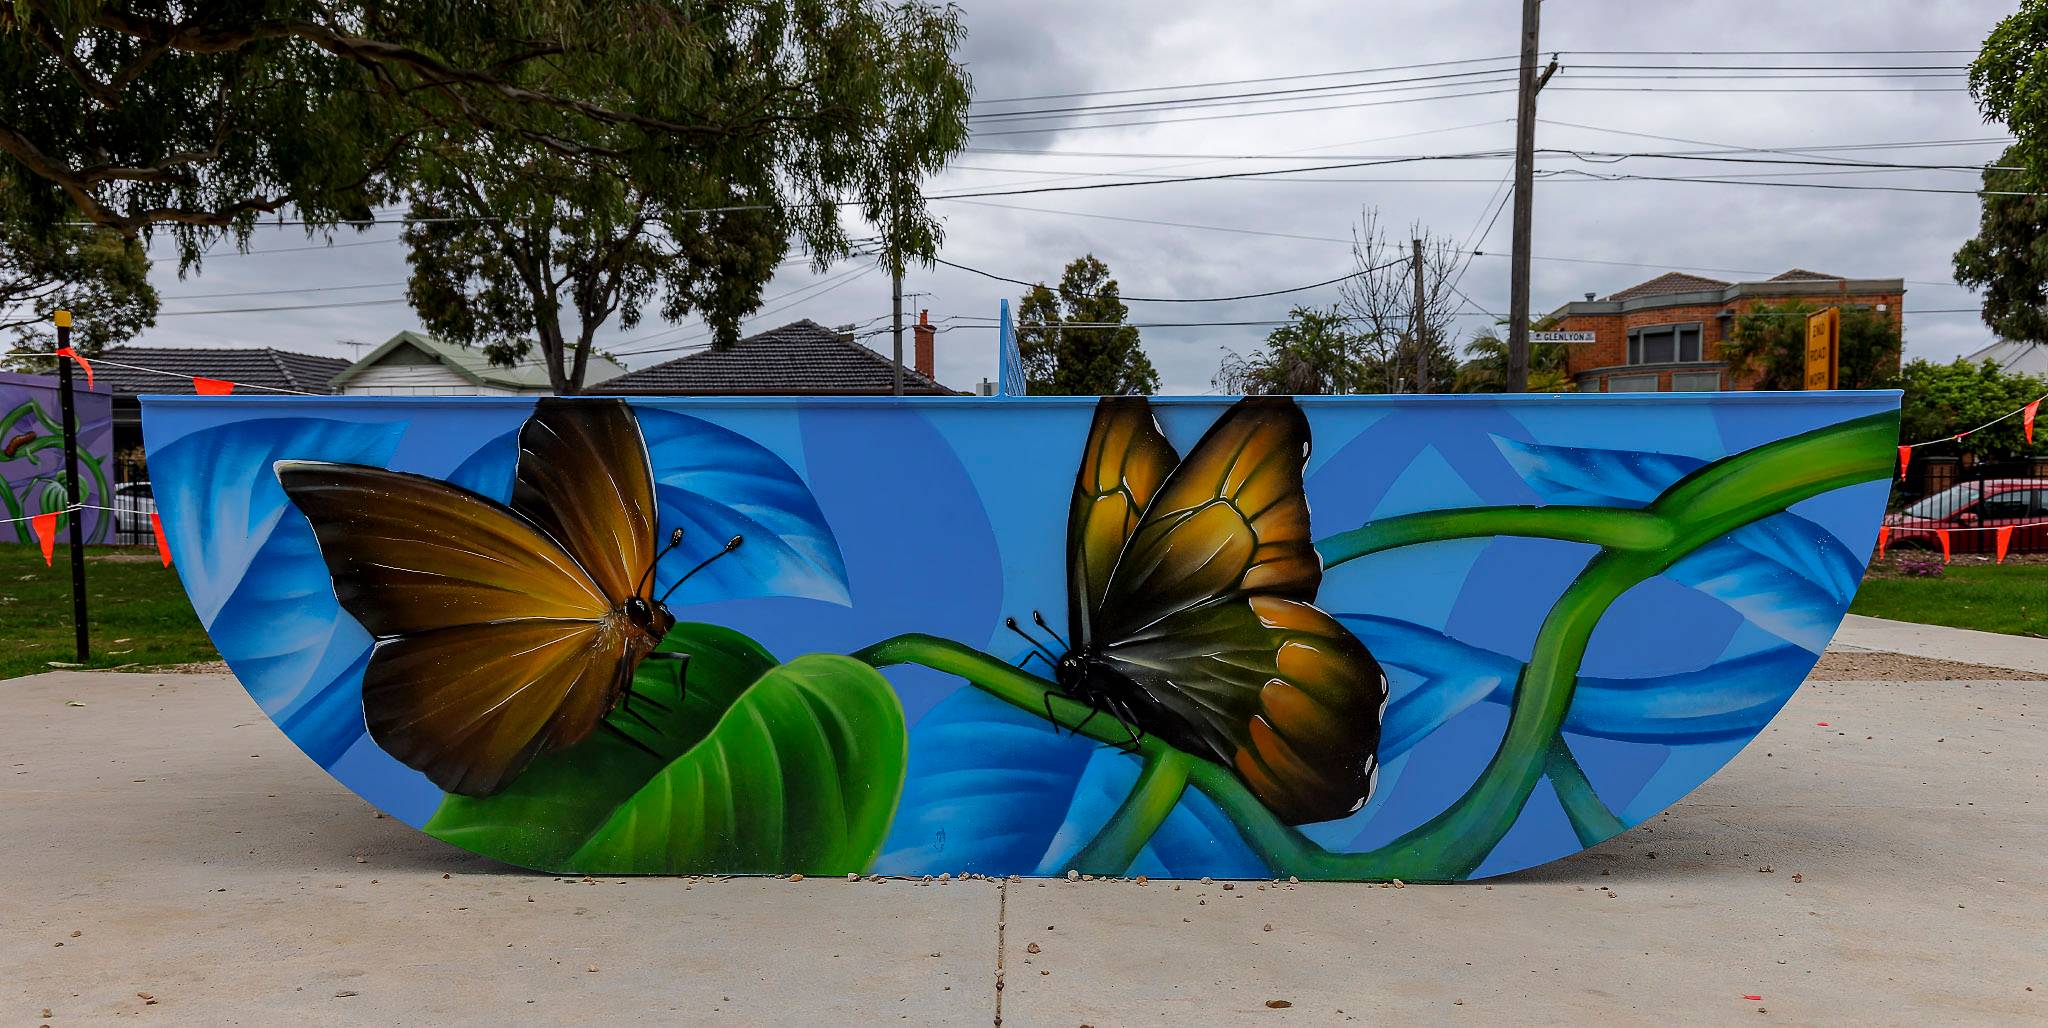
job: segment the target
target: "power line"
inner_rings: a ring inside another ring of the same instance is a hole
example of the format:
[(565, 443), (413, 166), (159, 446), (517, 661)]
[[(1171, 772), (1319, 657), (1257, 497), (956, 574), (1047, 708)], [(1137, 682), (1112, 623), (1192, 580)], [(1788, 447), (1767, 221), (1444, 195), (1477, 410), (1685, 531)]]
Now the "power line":
[(1005, 103), (1115, 95), (1128, 95), (1139, 93), (1255, 84), (1402, 71), (1480, 63), (1488, 63), (1515, 59), (1511, 54), (1498, 57), (1473, 58), (1318, 73), (1309, 73), (1161, 86), (1075, 92), (977, 100), (977, 103)]
[(1201, 122), (1242, 118), (1354, 109), (1497, 95), (1515, 92), (1511, 89), (1488, 89), (1476, 91), (1353, 103), (1296, 108), (1273, 111), (1253, 111), (1179, 118), (1113, 122), (1031, 129), (1015, 129), (990, 132), (978, 131), (973, 134), (977, 138), (986, 138), (1124, 127)]
[(257, 307), (190, 311), (158, 312), (157, 317), (217, 315), (348, 308), (399, 304), (409, 302), (405, 297), (396, 298), (265, 307)]
[[(1201, 298), (1170, 298), (1115, 295), (1115, 299), (1130, 302), (1184, 303), (1203, 303), (1226, 302), (1254, 299), (1300, 292), (1335, 284), (1380, 270), (1409, 263), (1407, 257), (1402, 259), (1362, 269), (1330, 279), (1304, 285), (1239, 295)], [(936, 263), (998, 281), (1029, 287), (1035, 287), (1045, 284), (1000, 275), (980, 269), (934, 257)]]

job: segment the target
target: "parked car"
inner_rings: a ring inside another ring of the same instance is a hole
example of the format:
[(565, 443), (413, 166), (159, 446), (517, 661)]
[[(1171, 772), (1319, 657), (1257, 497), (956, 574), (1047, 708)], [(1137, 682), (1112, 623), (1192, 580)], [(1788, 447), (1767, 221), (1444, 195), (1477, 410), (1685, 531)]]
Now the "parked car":
[(1890, 529), (1889, 546), (1940, 549), (1936, 530), (1950, 530), (1951, 553), (1994, 553), (1997, 526), (2014, 526), (2008, 552), (2048, 552), (2048, 478), (2009, 478), (1964, 482), (1928, 496), (1886, 517), (1884, 524)]

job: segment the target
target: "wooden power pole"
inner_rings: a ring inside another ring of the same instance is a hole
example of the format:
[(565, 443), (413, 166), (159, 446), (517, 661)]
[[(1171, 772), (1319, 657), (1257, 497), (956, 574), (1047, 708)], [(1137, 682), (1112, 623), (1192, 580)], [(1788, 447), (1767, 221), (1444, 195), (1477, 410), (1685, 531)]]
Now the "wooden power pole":
[(893, 396), (904, 396), (903, 308), (902, 269), (900, 256), (895, 259), (892, 267), (893, 337)]
[(1416, 394), (1429, 392), (1428, 364), (1429, 355), (1424, 276), (1424, 266), (1421, 238), (1411, 239), (1411, 256), (1414, 297), (1411, 321), (1411, 334), (1416, 350)]
[(1533, 167), (1537, 93), (1557, 69), (1556, 59), (1539, 75), (1536, 65), (1539, 46), (1540, 0), (1523, 0), (1521, 54), (1518, 99), (1510, 306), (1508, 332), (1508, 392), (1527, 391), (1529, 347), (1530, 262), (1533, 206)]

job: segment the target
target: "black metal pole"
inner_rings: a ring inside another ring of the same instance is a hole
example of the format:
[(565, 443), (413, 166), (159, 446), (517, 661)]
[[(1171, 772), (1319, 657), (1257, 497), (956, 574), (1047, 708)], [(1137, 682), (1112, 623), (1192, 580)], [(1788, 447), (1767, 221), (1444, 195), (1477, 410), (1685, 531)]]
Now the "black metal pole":
[[(76, 657), (78, 663), (89, 663), (90, 656), (85, 569), (82, 496), (77, 465), (77, 418), (74, 394), (72, 360), (66, 357), (59, 360), (60, 404), (63, 429), (67, 505), (71, 507), (68, 515), (70, 562)], [(59, 349), (70, 348), (72, 319), (69, 311), (59, 310), (53, 314)]]

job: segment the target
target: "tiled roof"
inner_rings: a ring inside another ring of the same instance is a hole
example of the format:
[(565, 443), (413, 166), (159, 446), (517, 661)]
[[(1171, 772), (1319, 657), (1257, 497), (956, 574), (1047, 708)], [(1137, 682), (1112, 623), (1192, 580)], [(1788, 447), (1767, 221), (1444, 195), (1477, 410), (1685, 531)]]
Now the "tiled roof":
[(95, 379), (111, 386), (114, 395), (171, 394), (192, 394), (191, 376), (220, 379), (244, 385), (320, 394), (332, 393), (331, 380), (351, 363), (345, 359), (310, 355), (268, 348), (234, 349), (121, 346), (104, 349), (94, 360)]
[[(743, 338), (728, 350), (705, 350), (620, 376), (603, 384), (602, 392), (612, 393), (683, 395), (885, 395), (893, 392), (893, 361), (829, 328), (807, 319)], [(921, 395), (955, 395), (954, 391), (906, 366), (904, 370), (905, 393)]]
[(1678, 272), (1669, 272), (1609, 295), (1606, 299), (1614, 301), (1669, 294), (1724, 289), (1731, 283)]
[(1799, 268), (1792, 268), (1771, 278), (1770, 281), (1833, 281), (1840, 280), (1841, 276), (1826, 274)]

